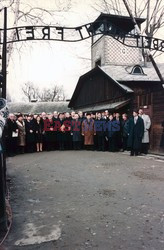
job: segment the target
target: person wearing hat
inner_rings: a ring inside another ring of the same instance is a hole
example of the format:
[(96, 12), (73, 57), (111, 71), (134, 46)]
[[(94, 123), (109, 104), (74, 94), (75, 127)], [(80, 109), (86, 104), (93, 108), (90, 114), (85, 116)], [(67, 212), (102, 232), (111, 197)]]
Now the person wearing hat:
[(136, 155), (137, 156), (141, 150), (142, 139), (144, 134), (144, 122), (142, 118), (138, 115), (138, 111), (136, 110), (134, 110), (133, 113), (133, 117), (129, 119), (128, 138), (128, 147), (129, 147), (131, 151), (130, 155), (132, 156)]
[(94, 121), (91, 117), (91, 114), (90, 113), (86, 113), (86, 119), (83, 121), (82, 126), (82, 136), (84, 136), (84, 142), (85, 148), (91, 150), (93, 149), (94, 141), (94, 135), (96, 135), (95, 127), (94, 125)]

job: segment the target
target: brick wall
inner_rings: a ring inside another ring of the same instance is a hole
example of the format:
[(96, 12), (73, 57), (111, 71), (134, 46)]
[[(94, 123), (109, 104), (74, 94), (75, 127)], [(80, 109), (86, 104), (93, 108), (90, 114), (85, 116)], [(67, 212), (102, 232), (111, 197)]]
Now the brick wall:
[[(133, 65), (141, 63), (142, 58), (142, 54), (141, 49), (128, 47), (122, 44), (116, 40), (109, 36), (104, 36), (96, 42), (92, 47), (92, 68), (96, 67), (95, 66), (95, 62), (99, 59), (101, 58), (101, 66), (110, 64), (115, 65)], [(128, 40), (127, 40), (129, 45), (134, 43), (133, 39), (128, 38)]]

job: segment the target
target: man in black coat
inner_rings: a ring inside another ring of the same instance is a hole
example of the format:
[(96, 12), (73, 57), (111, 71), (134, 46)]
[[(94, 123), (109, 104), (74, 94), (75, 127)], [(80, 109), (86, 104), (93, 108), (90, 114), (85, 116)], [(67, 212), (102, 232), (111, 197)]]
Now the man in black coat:
[(81, 134), (81, 122), (79, 118), (79, 116), (77, 113), (74, 115), (74, 119), (71, 122), (71, 132), (73, 144), (73, 149), (76, 150), (80, 150), (81, 148), (82, 135)]
[(122, 143), (121, 132), (122, 129), (121, 124), (122, 126), (121, 121), (120, 114), (117, 112), (113, 114), (113, 121), (116, 121), (114, 122), (117, 126), (116, 132), (115, 130), (113, 136), (114, 140), (114, 151), (120, 151), (122, 147)]
[(7, 152), (8, 156), (13, 156), (17, 153), (17, 149), (18, 129), (15, 118), (15, 115), (13, 114), (9, 114), (9, 117), (6, 122), (5, 130), (6, 140), (7, 148)]
[(67, 112), (66, 111), (64, 120), (65, 132), (65, 141), (64, 146), (66, 150), (71, 150), (72, 148), (72, 144), (71, 129), (71, 125), (72, 119), (69, 113)]
[(144, 123), (142, 118), (138, 116), (138, 111), (134, 110), (133, 112), (133, 116), (129, 121), (129, 128), (128, 135), (129, 133), (128, 142), (128, 147), (130, 148), (131, 152), (130, 156), (138, 155), (141, 149), (142, 142), (142, 138), (144, 134)]
[(95, 148), (99, 151), (105, 151), (105, 136), (106, 132), (105, 127), (106, 120), (101, 117), (101, 113), (98, 113), (97, 115), (97, 119), (95, 121), (95, 126), (96, 134), (95, 138), (96, 136), (97, 148)]
[(122, 128), (122, 147), (123, 151), (127, 150), (128, 133), (129, 131), (129, 122), (128, 117), (126, 113), (125, 112), (122, 116), (121, 126)]

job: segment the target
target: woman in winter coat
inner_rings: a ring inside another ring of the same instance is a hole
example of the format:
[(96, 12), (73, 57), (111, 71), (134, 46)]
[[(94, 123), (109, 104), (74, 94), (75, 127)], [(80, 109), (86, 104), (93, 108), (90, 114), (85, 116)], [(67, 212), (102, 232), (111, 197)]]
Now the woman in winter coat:
[(39, 115), (36, 117), (36, 130), (35, 128), (36, 134), (36, 144), (37, 152), (40, 152), (38, 151), (42, 152), (43, 148), (43, 122), (42, 124), (41, 119)]
[(95, 127), (94, 125), (94, 121), (95, 120), (91, 119), (91, 114), (89, 113), (86, 114), (86, 119), (83, 121), (82, 126), (82, 136), (84, 136), (84, 144), (86, 148), (91, 150), (92, 148), (93, 150), (94, 140), (94, 135), (96, 135)]
[(18, 120), (16, 121), (18, 128), (18, 143), (19, 151), (22, 155), (24, 152), (25, 147), (26, 143), (26, 140), (25, 135), (26, 137), (25, 123), (23, 119), (23, 117), (21, 113), (18, 117)]
[(25, 120), (26, 134), (26, 151), (29, 153), (35, 152), (36, 150), (35, 145), (36, 147), (35, 142), (35, 138), (36, 140), (35, 135), (36, 121), (33, 117), (33, 115), (28, 115), (27, 118), (26, 122)]

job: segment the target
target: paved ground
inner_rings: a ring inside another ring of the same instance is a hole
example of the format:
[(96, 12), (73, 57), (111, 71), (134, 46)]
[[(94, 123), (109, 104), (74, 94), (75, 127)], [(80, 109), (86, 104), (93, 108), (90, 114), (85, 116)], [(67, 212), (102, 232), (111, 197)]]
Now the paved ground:
[(149, 250), (164, 250), (164, 161), (135, 157), (120, 153), (96, 152), (80, 151), (82, 152), (68, 151), (56, 152), (47, 152), (23, 155), (14, 157), (8, 161), (8, 171), (11, 178), (11, 203), (13, 211), (13, 222), (12, 229), (8, 238), (5, 243), (6, 250), (52, 250), (56, 249), (77, 250), (90, 249), (97, 250), (140, 250), (144, 249)]

